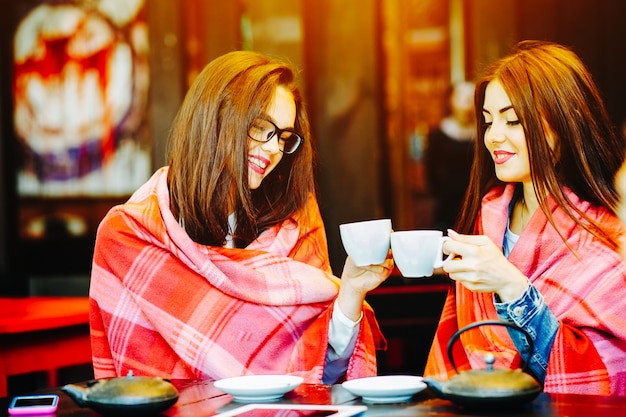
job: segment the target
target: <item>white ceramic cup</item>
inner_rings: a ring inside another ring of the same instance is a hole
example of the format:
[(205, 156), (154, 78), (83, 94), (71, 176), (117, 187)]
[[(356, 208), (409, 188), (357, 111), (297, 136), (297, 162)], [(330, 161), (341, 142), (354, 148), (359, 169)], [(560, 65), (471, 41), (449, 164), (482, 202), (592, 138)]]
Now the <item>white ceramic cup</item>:
[(386, 259), (390, 246), (390, 237), (392, 229), (391, 219), (379, 219), (373, 220), (340, 224), (340, 233), (342, 242), (346, 252), (357, 266), (362, 266), (382, 264)]
[[(431, 276), (436, 268), (440, 268), (443, 264), (443, 242), (451, 238), (443, 236), (443, 232), (436, 230), (411, 230), (409, 231), (398, 231), (391, 234), (390, 239), (394, 262), (404, 277), (413, 278)], [(451, 259), (452, 255), (451, 253), (445, 260)]]

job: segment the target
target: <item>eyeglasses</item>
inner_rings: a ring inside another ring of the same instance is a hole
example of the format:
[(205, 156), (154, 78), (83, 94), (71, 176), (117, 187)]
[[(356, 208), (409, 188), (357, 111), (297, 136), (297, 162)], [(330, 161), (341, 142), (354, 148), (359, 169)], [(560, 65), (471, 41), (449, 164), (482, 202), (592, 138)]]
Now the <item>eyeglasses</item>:
[(290, 154), (296, 151), (299, 146), (303, 142), (303, 138), (299, 134), (292, 130), (279, 128), (271, 121), (264, 119), (256, 119), (249, 128), (248, 136), (255, 141), (265, 143), (270, 141), (274, 136), (278, 136), (278, 143), (281, 151), (286, 154)]

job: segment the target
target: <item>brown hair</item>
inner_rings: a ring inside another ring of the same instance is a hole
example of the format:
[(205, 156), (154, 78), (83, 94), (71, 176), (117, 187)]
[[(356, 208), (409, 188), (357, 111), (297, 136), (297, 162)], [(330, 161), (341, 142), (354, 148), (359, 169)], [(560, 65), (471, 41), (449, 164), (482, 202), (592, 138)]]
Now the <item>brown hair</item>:
[[(596, 236), (613, 246), (617, 244), (612, 235), (574, 206), (564, 193), (563, 186), (569, 187), (578, 197), (614, 212), (619, 197), (614, 184), (614, 177), (623, 160), (624, 142), (616, 133), (592, 77), (578, 56), (568, 48), (551, 42), (533, 41), (521, 41), (515, 48), (512, 54), (496, 62), (477, 84), (475, 95), (475, 108), (477, 116), (482, 114), (486, 87), (492, 80), (498, 80), (507, 94), (524, 130), (529, 156), (531, 175), (540, 206), (554, 227), (554, 221), (546, 206), (548, 196), (552, 197), (574, 221)], [(496, 178), (494, 164), (482, 140), (486, 128), (483, 118), (479, 117), (477, 123), (477, 140), (470, 182), (457, 227), (462, 233), (473, 233), (482, 198), (493, 186), (502, 183)], [(547, 137), (546, 124), (556, 140), (556, 149), (551, 149)], [(577, 214), (583, 218), (583, 222), (577, 221)]]
[[(283, 61), (250, 51), (235, 51), (224, 55), (210, 62), (197, 77), (188, 92), (176, 116), (170, 134), (168, 183), (170, 191), (172, 212), (182, 220), (189, 236), (198, 243), (222, 247), (228, 231), (228, 215), (234, 211), (238, 222), (234, 240), (237, 247), (244, 247), (258, 236), (263, 230), (289, 219), (298, 210), (305, 208), (307, 199), (316, 193), (314, 179), (314, 156), (308, 119), (293, 69)], [(292, 92), (296, 107), (295, 129), (305, 140), (293, 154), (284, 154), (281, 161), (256, 190), (250, 190), (248, 183), (248, 130), (252, 121), (265, 113), (278, 86), (283, 86)]]

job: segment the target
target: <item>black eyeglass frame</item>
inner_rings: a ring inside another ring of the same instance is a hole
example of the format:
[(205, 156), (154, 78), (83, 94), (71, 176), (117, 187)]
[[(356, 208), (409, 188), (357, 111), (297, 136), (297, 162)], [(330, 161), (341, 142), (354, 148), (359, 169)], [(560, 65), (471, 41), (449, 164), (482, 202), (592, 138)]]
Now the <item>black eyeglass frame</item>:
[(275, 123), (268, 119), (264, 118), (260, 118), (258, 119), (268, 122), (272, 125), (274, 129), (272, 134), (268, 136), (266, 140), (260, 140), (254, 137), (250, 133), (250, 128), (248, 131), (248, 137), (254, 141), (262, 143), (266, 143), (273, 139), (277, 135), (280, 146), (281, 141), (281, 136), (283, 132), (289, 133), (295, 136), (298, 140), (296, 144), (292, 150), (288, 152), (284, 150), (284, 141), (282, 141), (283, 147), (279, 150), (286, 154), (293, 154), (300, 146), (303, 143), (304, 139), (301, 134), (298, 133), (292, 129), (282, 129), (278, 127)]

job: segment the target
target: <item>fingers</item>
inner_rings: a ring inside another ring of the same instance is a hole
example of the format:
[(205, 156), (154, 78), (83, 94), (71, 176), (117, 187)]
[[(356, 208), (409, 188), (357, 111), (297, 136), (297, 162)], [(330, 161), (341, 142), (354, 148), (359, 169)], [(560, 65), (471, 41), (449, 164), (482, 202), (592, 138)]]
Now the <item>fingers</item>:
[(383, 263), (364, 266), (356, 266), (349, 256), (346, 259), (342, 276), (348, 278), (353, 277), (360, 277), (366, 274), (372, 274), (386, 278), (391, 275), (394, 268), (394, 260), (390, 255)]
[(485, 235), (467, 235), (458, 233), (454, 230), (448, 229), (448, 235), (449, 239), (444, 242), (443, 249), (444, 253), (447, 254), (454, 253), (457, 257), (474, 256), (483, 249), (490, 247), (495, 247), (495, 246), (489, 237)]
[(357, 267), (370, 272), (379, 275), (389, 275), (392, 271), (394, 267), (394, 262), (392, 258), (387, 258), (382, 264), (370, 265), (362, 267)]
[(388, 257), (382, 265), (386, 270), (392, 271), (394, 267), (394, 261), (392, 257)]
[(467, 243), (477, 245), (486, 244), (492, 241), (485, 235), (471, 235), (461, 234), (451, 229), (447, 229), (447, 233), (450, 238), (454, 241), (463, 243)]
[(447, 229), (447, 235), (452, 238), (455, 239), (459, 239), (462, 235), (458, 233), (452, 229)]

